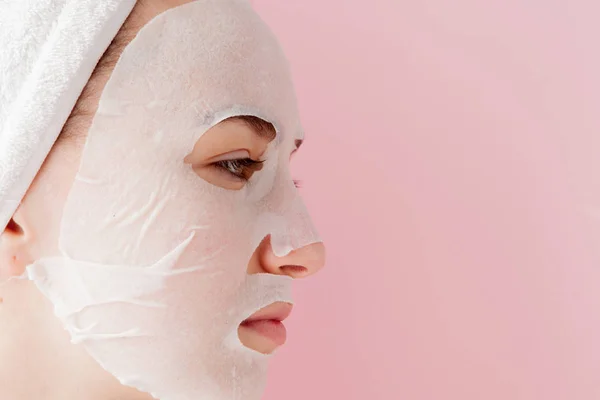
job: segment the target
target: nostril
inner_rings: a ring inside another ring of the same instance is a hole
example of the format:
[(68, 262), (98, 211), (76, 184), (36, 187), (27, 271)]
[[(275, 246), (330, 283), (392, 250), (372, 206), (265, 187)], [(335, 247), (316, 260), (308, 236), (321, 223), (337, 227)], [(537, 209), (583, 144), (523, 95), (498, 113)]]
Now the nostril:
[(23, 234), (23, 230), (20, 225), (17, 224), (14, 220), (15, 219), (10, 219), (10, 220), (7, 226), (6, 227), (7, 229), (16, 234), (19, 235)]
[(295, 278), (298, 277), (302, 277), (308, 275), (308, 269), (304, 267), (300, 266), (292, 265), (285, 265), (280, 267), (280, 270), (285, 274)]

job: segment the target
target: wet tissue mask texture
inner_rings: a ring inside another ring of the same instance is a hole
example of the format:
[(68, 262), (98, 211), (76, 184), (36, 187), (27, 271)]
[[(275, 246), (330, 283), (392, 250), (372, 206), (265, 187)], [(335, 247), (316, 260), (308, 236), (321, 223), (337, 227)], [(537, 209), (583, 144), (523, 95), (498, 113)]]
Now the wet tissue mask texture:
[[(95, 360), (124, 384), (148, 393), (161, 400), (259, 400), (264, 390), (268, 357), (243, 346), (237, 336), (238, 325), (255, 311), (276, 301), (291, 301), (291, 278), (267, 274), (247, 275), (246, 267), (259, 242), (269, 234), (277, 255), (320, 241), (289, 174), (289, 154), (302, 134), (289, 67), (277, 41), (246, 0), (201, 0), (166, 11), (144, 27), (123, 53), (105, 89), (84, 150), (81, 166), (65, 207), (60, 237), (62, 257), (44, 258), (27, 267), (27, 275), (53, 303), (57, 314), (76, 343), (82, 343)], [(183, 160), (203, 133), (227, 117), (244, 114), (258, 116), (274, 124), (278, 134), (267, 150), (265, 167), (240, 191), (219, 188), (201, 179)]]

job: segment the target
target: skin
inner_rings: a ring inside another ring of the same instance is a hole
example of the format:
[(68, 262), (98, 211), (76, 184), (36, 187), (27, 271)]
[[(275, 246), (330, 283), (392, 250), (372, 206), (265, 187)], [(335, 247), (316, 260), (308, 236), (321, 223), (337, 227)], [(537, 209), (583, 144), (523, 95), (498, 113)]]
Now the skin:
[[(80, 345), (71, 344), (69, 336), (52, 312), (52, 306), (31, 281), (12, 281), (0, 287), (0, 398), (27, 400), (53, 399), (120, 400), (151, 400), (150, 396), (122, 385), (95, 362)], [(76, 131), (75, 139), (61, 140), (53, 149), (8, 226), (0, 235), (0, 282), (23, 273), (27, 265), (42, 257), (60, 255), (58, 248), (58, 236), (63, 207), (78, 168), (84, 139), (93, 117), (103, 88), (112, 71), (102, 71), (86, 88), (85, 102), (79, 105), (84, 112), (72, 121), (70, 129)], [(190, 164), (199, 177), (213, 184), (232, 190), (240, 190), (245, 183), (223, 169), (215, 168), (214, 161), (247, 157), (259, 161), (271, 139), (265, 135), (258, 135), (255, 128), (240, 120), (233, 119), (224, 121), (206, 132), (183, 162)], [(302, 278), (315, 274), (324, 266), (326, 250), (321, 242), (295, 250), (284, 257), (276, 257), (267, 236), (257, 248), (247, 266), (248, 274), (267, 273)], [(132, 28), (131, 37), (155, 16), (173, 7), (189, 2), (185, 0), (153, 0), (138, 4), (127, 22)], [(239, 337), (244, 345), (262, 353), (270, 353), (277, 347), (267, 339), (252, 331), (239, 329)], [(250, 172), (259, 174), (260, 170)]]

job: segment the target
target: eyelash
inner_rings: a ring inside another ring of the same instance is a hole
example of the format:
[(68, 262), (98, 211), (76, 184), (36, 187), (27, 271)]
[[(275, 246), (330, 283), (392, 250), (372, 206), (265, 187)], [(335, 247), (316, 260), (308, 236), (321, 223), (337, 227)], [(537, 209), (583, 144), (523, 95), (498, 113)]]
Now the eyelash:
[[(247, 182), (254, 171), (261, 169), (259, 168), (265, 161), (257, 161), (250, 158), (245, 158), (243, 159), (224, 160), (213, 163), (213, 165), (223, 171), (229, 174), (235, 178)], [(297, 188), (300, 188), (302, 183), (300, 180), (293, 180), (294, 184)]]

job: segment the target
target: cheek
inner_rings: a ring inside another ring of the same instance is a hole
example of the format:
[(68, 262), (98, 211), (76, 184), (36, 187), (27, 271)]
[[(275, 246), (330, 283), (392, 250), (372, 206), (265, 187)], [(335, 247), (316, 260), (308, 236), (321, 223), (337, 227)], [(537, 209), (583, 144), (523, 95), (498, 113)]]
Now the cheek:
[(81, 149), (69, 144), (55, 146), (51, 152), (27, 193), (21, 207), (26, 217), (28, 226), (37, 244), (37, 254), (31, 256), (37, 257), (59, 255), (58, 248), (58, 238), (63, 209), (69, 192), (77, 172), (78, 162)]

